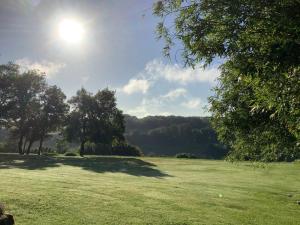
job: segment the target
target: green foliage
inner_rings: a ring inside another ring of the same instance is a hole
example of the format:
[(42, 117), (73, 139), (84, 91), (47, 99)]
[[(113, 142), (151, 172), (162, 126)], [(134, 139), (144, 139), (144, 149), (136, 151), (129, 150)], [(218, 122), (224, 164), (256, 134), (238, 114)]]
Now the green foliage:
[(72, 97), (69, 102), (71, 105), (72, 111), (68, 118), (65, 133), (67, 140), (72, 141), (80, 141), (80, 155), (85, 154), (85, 144), (88, 142), (97, 144), (99, 146), (95, 148), (95, 152), (99, 151), (104, 154), (109, 154), (110, 150), (106, 149), (104, 152), (99, 145), (108, 146), (104, 148), (110, 148), (114, 139), (124, 140), (123, 134), (125, 129), (124, 124), (124, 118), (121, 111), (116, 106), (115, 92), (107, 89), (102, 90), (93, 95), (82, 88), (82, 89), (77, 92), (76, 96)]
[(1, 144), (3, 144), (3, 152), (5, 152), (16, 153), (17, 151), (18, 146), (17, 145), (16, 141), (10, 137), (7, 139), (2, 140), (5, 141)]
[(96, 144), (89, 141), (87, 141), (84, 146), (85, 148), (85, 154), (97, 154), (95, 153), (96, 145)]
[(0, 125), (9, 129), (11, 135), (10, 140), (14, 139), (18, 144), (17, 148), (20, 154), (29, 154), (32, 146), (34, 142), (38, 141), (40, 142), (38, 154), (40, 154), (43, 142), (49, 132), (57, 131), (57, 130), (62, 124), (64, 117), (68, 110), (68, 106), (64, 103), (66, 97), (60, 89), (55, 86), (48, 86), (43, 72), (36, 70), (21, 71), (19, 66), (9, 62), (8, 64), (0, 66), (0, 100), (1, 104), (0, 109)]
[(95, 143), (88, 141), (84, 144), (84, 148), (86, 156), (87, 155), (110, 155), (129, 156), (142, 156), (143, 154), (140, 148), (133, 146), (129, 144), (124, 141), (122, 141), (115, 139), (112, 143), (112, 144), (99, 143)]
[(232, 63), (228, 62), (223, 66), (223, 72), (220, 79), (222, 85), (215, 88), (215, 96), (210, 98), (211, 110), (213, 114), (212, 123), (218, 134), (219, 139), (224, 143), (231, 147), (231, 152), (230, 159), (272, 161), (288, 161), (293, 160), (299, 157), (299, 148), (297, 145), (297, 137), (290, 130), (286, 123), (283, 123), (281, 119), (274, 115), (275, 110), (271, 108), (264, 109), (260, 109), (253, 107), (257, 100), (257, 86), (260, 85), (260, 89), (264, 90), (265, 86), (261, 85), (257, 78), (252, 78), (248, 76), (243, 76), (239, 68)]
[(67, 141), (64, 139), (58, 139), (56, 142), (55, 146), (56, 148), (57, 153), (63, 154), (64, 153), (67, 151), (69, 146), (68, 145)]
[(38, 129), (39, 133), (39, 140), (40, 140), (38, 153), (40, 154), (42, 148), (43, 142), (49, 132), (59, 131), (57, 130), (62, 127), (69, 109), (69, 106), (65, 103), (66, 97), (64, 93), (63, 93), (61, 89), (55, 86), (49, 86), (51, 87), (46, 87), (44, 92), (41, 96), (41, 107), (39, 111)]
[(75, 152), (67, 152), (63, 155), (68, 156), (77, 156), (79, 155)]
[(97, 143), (95, 146), (94, 154), (95, 153), (97, 155), (112, 155), (112, 146), (109, 144), (101, 143)]
[[(194, 66), (198, 63), (210, 64), (214, 58), (222, 58), (225, 62), (221, 68), (222, 72), (218, 85), (215, 90), (215, 96), (210, 98), (213, 125), (217, 132), (220, 140), (231, 148), (230, 158), (267, 161), (288, 160), (293, 160), (299, 157), (300, 149), (300, 46), (300, 2), (291, 0), (281, 1), (240, 0), (236, 1), (202, 0), (188, 1), (167, 0), (155, 2), (154, 13), (162, 18), (162, 23), (158, 24), (158, 36), (167, 40), (165, 49), (169, 50), (173, 43), (173, 37), (177, 38), (183, 43), (184, 49), (182, 55), (187, 65)], [(166, 28), (167, 17), (173, 14), (175, 29)]]
[(142, 151), (139, 147), (131, 145), (127, 143), (118, 143), (112, 147), (112, 155), (127, 156), (143, 156), (143, 152)]
[(13, 84), (14, 82), (17, 78), (19, 74), (19, 66), (15, 64), (11, 63), (9, 63), (4, 65), (0, 65), (0, 117), (0, 125), (6, 125), (7, 123), (8, 112), (14, 107), (14, 96), (15, 88)]
[(184, 158), (191, 159), (195, 159), (198, 157), (196, 155), (189, 153), (179, 153), (174, 156), (177, 158)]
[(5, 116), (2, 118), (6, 127), (12, 129), (12, 134), (18, 141), (18, 149), (20, 154), (29, 153), (32, 143), (38, 139), (38, 129), (35, 128), (38, 126), (38, 121), (39, 115), (37, 113), (40, 107), (40, 96), (43, 91), (45, 87), (45, 79), (44, 74), (38, 71), (32, 70), (26, 71), (23, 73), (21, 73), (18, 68), (17, 74), (13, 73), (13, 77), (10, 81), (11, 88), (8, 91), (11, 98), (6, 100), (15, 106), (10, 108), (9, 108)]

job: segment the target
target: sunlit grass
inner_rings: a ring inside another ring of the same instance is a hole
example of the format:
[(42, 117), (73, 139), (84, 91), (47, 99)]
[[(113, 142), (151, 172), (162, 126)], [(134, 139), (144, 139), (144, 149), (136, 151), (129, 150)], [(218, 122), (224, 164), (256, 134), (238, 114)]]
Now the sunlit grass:
[(114, 224), (118, 225), (129, 224), (210, 224), (252, 224), (265, 225), (269, 224), (288, 225), (300, 225), (300, 206), (296, 203), (300, 198), (300, 163), (284, 163), (270, 164), (263, 166), (254, 166), (249, 163), (233, 164), (221, 161), (195, 160), (190, 160), (166, 158), (131, 158), (109, 157), (70, 158), (66, 157), (51, 158), (43, 157), (22, 157), (15, 155), (0, 155), (0, 201), (6, 203), (9, 212), (15, 216), (17, 225), (91, 225)]

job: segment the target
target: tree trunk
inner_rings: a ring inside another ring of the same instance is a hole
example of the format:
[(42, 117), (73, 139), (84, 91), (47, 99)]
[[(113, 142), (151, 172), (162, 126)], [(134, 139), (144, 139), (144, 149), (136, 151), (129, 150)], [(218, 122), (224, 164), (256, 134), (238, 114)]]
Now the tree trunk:
[(85, 130), (86, 122), (84, 119), (83, 123), (82, 134), (80, 139), (81, 139), (80, 153), (80, 157), (81, 155), (83, 158), (84, 154), (84, 150), (85, 138), (86, 137), (85, 132), (86, 134)]
[(22, 152), (23, 140), (23, 135), (21, 135), (18, 143), (18, 150), (20, 155), (22, 155), (23, 151)]
[(85, 141), (81, 141), (80, 152), (80, 156), (82, 156), (83, 158), (84, 154), (84, 147)]
[(22, 150), (22, 154), (25, 154), (26, 149), (27, 139), (25, 138)]
[(31, 139), (27, 148), (26, 154), (29, 155), (30, 154), (30, 150), (33, 143), (33, 142)]
[(39, 147), (38, 151), (38, 155), (41, 155), (42, 148), (43, 144), (44, 136), (43, 134), (40, 139)]

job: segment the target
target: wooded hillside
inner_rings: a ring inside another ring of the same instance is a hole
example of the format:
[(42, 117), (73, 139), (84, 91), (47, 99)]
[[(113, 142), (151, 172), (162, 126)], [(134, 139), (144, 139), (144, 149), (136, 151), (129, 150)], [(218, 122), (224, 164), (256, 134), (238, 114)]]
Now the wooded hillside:
[(125, 137), (132, 144), (141, 147), (145, 155), (173, 155), (184, 152), (191, 153), (204, 158), (221, 158), (225, 156), (228, 151), (217, 141), (215, 131), (210, 127), (209, 118), (191, 117), (165, 116), (151, 116), (140, 119), (133, 116), (125, 115), (126, 128)]

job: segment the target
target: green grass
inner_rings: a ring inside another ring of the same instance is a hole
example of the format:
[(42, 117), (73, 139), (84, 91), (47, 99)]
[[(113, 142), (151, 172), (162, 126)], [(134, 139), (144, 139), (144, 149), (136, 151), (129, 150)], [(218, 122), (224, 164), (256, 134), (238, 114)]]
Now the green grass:
[(233, 164), (221, 161), (174, 159), (170, 158), (137, 158), (115, 157), (89, 157), (85, 158), (73, 157), (52, 157), (22, 156), (0, 154), (0, 200), (6, 204), (9, 212), (15, 216), (16, 225), (96, 225), (113, 224), (117, 225), (138, 224), (172, 225), (197, 224), (267, 225), (271, 224), (284, 225), (300, 225), (300, 206), (296, 203), (300, 198), (300, 163), (279, 163), (265, 165), (261, 167), (246, 163)]

